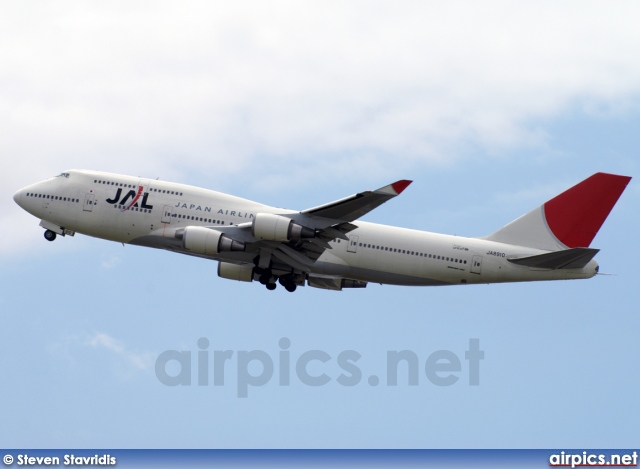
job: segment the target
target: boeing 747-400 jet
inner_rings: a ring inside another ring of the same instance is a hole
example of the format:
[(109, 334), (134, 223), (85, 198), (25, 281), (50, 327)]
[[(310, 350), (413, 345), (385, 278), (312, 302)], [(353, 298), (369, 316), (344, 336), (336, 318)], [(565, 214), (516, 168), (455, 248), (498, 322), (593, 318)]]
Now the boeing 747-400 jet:
[(614, 174), (597, 173), (488, 236), (473, 238), (445, 235), (359, 221), (362, 216), (405, 190), (412, 181), (402, 180), (373, 191), (366, 191), (326, 204), (300, 211), (282, 209), (206, 189), (181, 184), (88, 170), (70, 170), (50, 179), (23, 188), (13, 196), (17, 204), (40, 220), (47, 240), (78, 233), (113, 241), (168, 250), (218, 261), (218, 275), (223, 278), (247, 282), (258, 281), (272, 291), (279, 283), (290, 292), (303, 285), (332, 290), (366, 287), (367, 283), (419, 286), (430, 286), (591, 278), (599, 271), (594, 257), (599, 250), (588, 247), (631, 178)]

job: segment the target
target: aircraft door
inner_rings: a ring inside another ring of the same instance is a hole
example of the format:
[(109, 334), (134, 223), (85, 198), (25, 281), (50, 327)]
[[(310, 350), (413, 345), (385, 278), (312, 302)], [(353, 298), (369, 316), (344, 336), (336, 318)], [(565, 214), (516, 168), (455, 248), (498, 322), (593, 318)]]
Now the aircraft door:
[(163, 208), (162, 216), (161, 221), (163, 223), (170, 224), (172, 216), (173, 206), (169, 205), (165, 205)]
[(95, 195), (91, 193), (86, 195), (84, 203), (83, 210), (86, 211), (91, 212), (93, 208), (95, 201)]
[(353, 236), (349, 236), (349, 244), (347, 248), (347, 252), (357, 253), (357, 250), (359, 236), (357, 235), (351, 235)]
[(472, 258), (471, 268), (470, 272), (474, 274), (481, 274), (482, 256), (474, 255)]

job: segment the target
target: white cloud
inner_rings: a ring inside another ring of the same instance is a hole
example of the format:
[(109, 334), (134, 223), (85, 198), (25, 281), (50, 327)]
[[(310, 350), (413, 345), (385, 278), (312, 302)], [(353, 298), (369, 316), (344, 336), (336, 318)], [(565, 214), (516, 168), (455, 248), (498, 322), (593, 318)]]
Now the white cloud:
[(300, 188), (327, 177), (376, 178), (395, 168), (456, 162), (467, 144), (495, 150), (545, 144), (546, 134), (538, 122), (572, 110), (603, 115), (637, 111), (640, 88), (640, 33), (636, 25), (640, 10), (638, 2), (618, 2), (615, 7), (598, 2), (361, 2), (61, 2), (2, 3), (0, 11), (0, 81), (0, 156), (4, 170), (0, 174), (0, 201), (4, 223), (21, 231), (27, 220), (9, 198), (19, 187), (76, 166), (185, 181), (187, 173), (207, 174), (212, 186), (225, 184), (229, 175), (242, 174), (250, 181), (281, 182)]
[(98, 332), (91, 335), (83, 334), (72, 334), (61, 337), (49, 344), (47, 348), (50, 354), (70, 368), (74, 369), (78, 367), (82, 357), (86, 357), (86, 346), (99, 351), (106, 351), (111, 359), (111, 368), (118, 377), (129, 379), (135, 372), (142, 372), (153, 369), (155, 358), (153, 352), (132, 350), (121, 341), (105, 333)]
[(87, 340), (85, 345), (95, 348), (102, 348), (112, 352), (126, 362), (131, 367), (138, 370), (146, 370), (152, 368), (154, 355), (149, 352), (134, 352), (129, 350), (118, 340), (104, 333), (96, 333)]
[(101, 265), (103, 269), (112, 269), (116, 267), (121, 263), (121, 259), (120, 258), (115, 256), (112, 256), (108, 259), (106, 259), (102, 261)]

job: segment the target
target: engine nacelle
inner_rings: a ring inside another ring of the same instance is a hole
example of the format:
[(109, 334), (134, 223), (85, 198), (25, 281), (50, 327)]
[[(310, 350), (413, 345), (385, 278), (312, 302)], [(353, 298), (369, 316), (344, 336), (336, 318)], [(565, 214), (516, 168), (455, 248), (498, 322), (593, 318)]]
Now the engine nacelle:
[(253, 221), (252, 232), (255, 237), (266, 240), (275, 241), (297, 241), (303, 239), (313, 238), (316, 235), (314, 230), (298, 224), (289, 218), (278, 215), (266, 213), (257, 213)]
[(183, 241), (183, 247), (188, 250), (194, 252), (207, 255), (218, 254), (222, 252), (245, 251), (245, 243), (233, 239), (221, 232), (216, 230), (197, 226), (190, 226), (176, 232), (176, 238)]
[(218, 276), (222, 278), (239, 281), (248, 282), (253, 282), (254, 267), (251, 265), (242, 264), (242, 265), (225, 262), (220, 261), (218, 265)]

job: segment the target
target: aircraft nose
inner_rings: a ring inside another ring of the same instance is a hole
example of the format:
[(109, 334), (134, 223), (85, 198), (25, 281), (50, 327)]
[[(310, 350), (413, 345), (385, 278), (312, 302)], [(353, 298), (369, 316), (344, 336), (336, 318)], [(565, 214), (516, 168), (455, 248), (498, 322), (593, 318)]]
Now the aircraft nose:
[(14, 201), (20, 206), (22, 206), (22, 203), (21, 203), (23, 195), (24, 190), (22, 189), (18, 191), (13, 195), (13, 197)]

